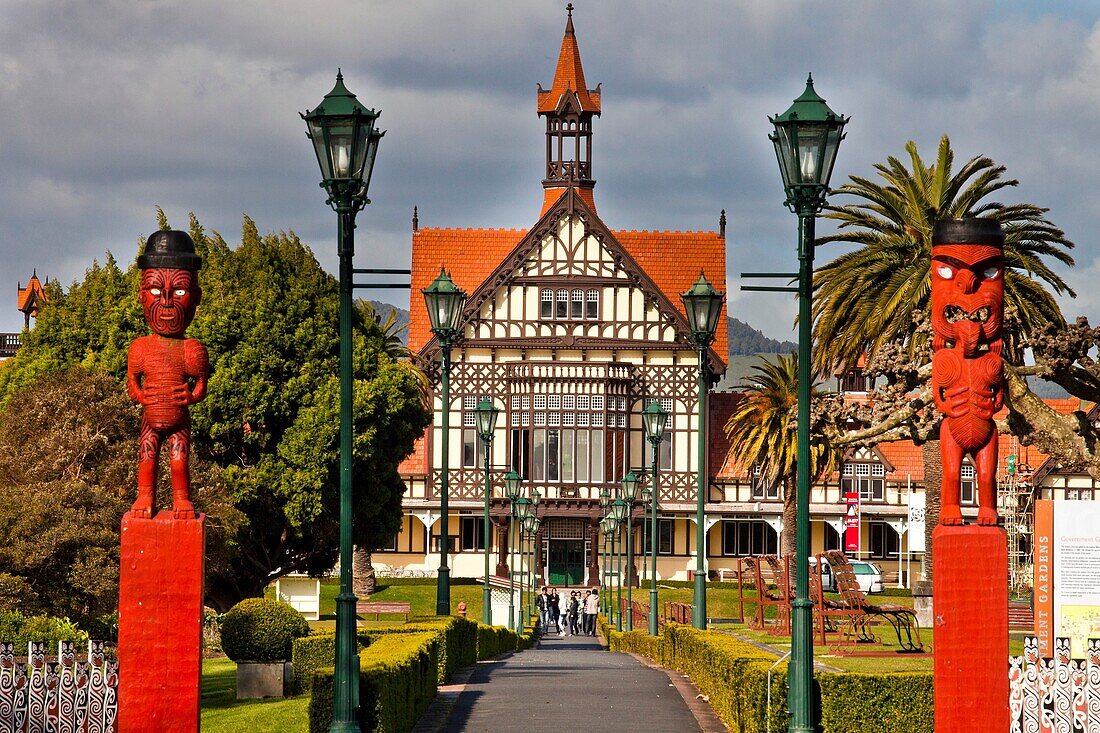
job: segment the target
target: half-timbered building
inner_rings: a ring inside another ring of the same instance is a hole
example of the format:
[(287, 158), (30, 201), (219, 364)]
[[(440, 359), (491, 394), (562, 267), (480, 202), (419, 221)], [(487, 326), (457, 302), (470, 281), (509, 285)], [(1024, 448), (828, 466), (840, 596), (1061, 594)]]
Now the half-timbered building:
[[(435, 397), (435, 421), (402, 469), (407, 485), (403, 530), (377, 559), (381, 563), (431, 569), (438, 567), (442, 411), (449, 411), (449, 503), (450, 565), (455, 576), (480, 576), (485, 542), (491, 543), (498, 573), (507, 573), (505, 543), (508, 512), (501, 478), (512, 469), (541, 494), (537, 568), (547, 581), (562, 584), (596, 583), (598, 579), (600, 490), (615, 490), (626, 471), (649, 472), (651, 450), (645, 439), (640, 412), (654, 399), (671, 415), (658, 454), (659, 473), (661, 577), (684, 576), (692, 564), (698, 436), (697, 359), (680, 297), (703, 272), (713, 283), (725, 283), (724, 221), (718, 231), (642, 231), (614, 229), (601, 219), (594, 200), (593, 119), (601, 114), (601, 88), (588, 89), (571, 16), (567, 23), (551, 88), (537, 91), (537, 113), (545, 119), (545, 174), (540, 217), (526, 230), (428, 228), (414, 219), (409, 345), (427, 368)], [(439, 273), (442, 265), (468, 296), (453, 349), (449, 405), (440, 402), (439, 345), (434, 338), (420, 293)], [(494, 537), (483, 537), (482, 518), (484, 473), (473, 408), (487, 396), (500, 411), (489, 458)], [(714, 381), (726, 370), (727, 325), (724, 313), (705, 367)]]

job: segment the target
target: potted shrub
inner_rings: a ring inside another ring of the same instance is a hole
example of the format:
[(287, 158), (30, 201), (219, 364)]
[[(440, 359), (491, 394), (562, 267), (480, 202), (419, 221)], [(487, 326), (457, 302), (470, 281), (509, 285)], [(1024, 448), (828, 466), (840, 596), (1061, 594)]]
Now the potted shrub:
[(299, 612), (286, 603), (262, 598), (252, 598), (241, 601), (222, 617), (221, 630), (222, 648), (226, 655), (237, 664), (237, 700), (267, 697), (282, 697), (290, 692), (293, 676), (290, 661), (294, 639), (310, 634), (308, 623)]

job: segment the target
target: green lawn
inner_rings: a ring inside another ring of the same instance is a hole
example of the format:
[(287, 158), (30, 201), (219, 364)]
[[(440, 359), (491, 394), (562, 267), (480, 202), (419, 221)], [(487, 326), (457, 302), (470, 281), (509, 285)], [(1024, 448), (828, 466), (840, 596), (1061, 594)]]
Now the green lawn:
[(236, 700), (235, 680), (236, 664), (225, 657), (204, 660), (202, 672), (201, 701), (201, 727), (204, 733), (238, 733), (242, 731), (279, 731), (283, 733), (306, 733), (308, 729), (308, 696), (266, 700)]

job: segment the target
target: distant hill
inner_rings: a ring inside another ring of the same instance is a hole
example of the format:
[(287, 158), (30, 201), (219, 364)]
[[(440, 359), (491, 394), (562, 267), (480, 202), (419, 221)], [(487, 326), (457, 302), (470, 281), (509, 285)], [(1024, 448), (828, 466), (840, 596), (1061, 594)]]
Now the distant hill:
[(776, 360), (779, 354), (773, 352), (748, 355), (730, 355), (727, 371), (715, 388), (719, 391), (728, 391), (740, 389), (743, 385), (744, 378), (753, 373), (753, 367), (761, 363), (761, 359), (772, 362)]
[(731, 356), (746, 356), (761, 353), (792, 353), (797, 351), (797, 344), (790, 341), (779, 341), (765, 336), (762, 332), (735, 318), (730, 318), (728, 328), (729, 350)]
[(396, 311), (396, 322), (399, 329), (399, 335), (402, 344), (407, 345), (408, 339), (409, 311), (391, 304), (371, 300), (368, 301), (382, 319), (384, 321), (391, 311)]

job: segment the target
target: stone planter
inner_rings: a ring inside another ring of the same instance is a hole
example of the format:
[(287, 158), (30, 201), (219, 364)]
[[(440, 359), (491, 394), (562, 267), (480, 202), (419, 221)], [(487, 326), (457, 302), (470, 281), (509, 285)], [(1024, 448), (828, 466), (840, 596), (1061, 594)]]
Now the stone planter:
[(279, 698), (292, 694), (293, 670), (291, 662), (276, 661), (278, 662), (238, 662), (236, 676), (236, 699)]

